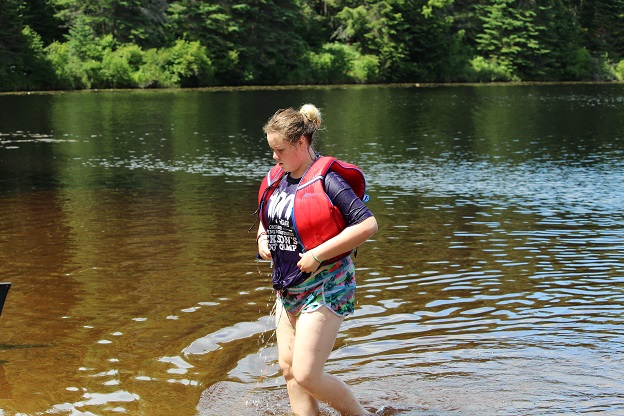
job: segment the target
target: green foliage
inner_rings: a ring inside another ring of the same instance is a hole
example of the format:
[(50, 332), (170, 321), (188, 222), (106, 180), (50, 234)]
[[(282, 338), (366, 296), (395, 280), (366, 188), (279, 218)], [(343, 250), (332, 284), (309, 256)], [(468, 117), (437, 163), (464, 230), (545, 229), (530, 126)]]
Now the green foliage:
[(595, 80), (598, 81), (613, 81), (618, 79), (617, 70), (617, 66), (609, 56), (609, 54), (605, 52), (600, 56), (594, 57), (593, 64), (593, 68), (592, 72)]
[(591, 77), (593, 65), (593, 59), (589, 51), (586, 48), (582, 47), (574, 51), (573, 52), (573, 56), (566, 60), (566, 65), (563, 72), (564, 79), (569, 80), (579, 80), (588, 79)]
[(476, 56), (470, 63), (470, 67), (467, 73), (467, 77), (470, 82), (494, 82), (515, 81), (519, 81), (519, 79), (513, 75), (513, 69), (493, 60), (487, 60), (481, 56)]
[(585, 59), (582, 52), (586, 51), (582, 44), (582, 40), (576, 16), (570, 9), (565, 6), (562, 0), (543, 0), (537, 10), (535, 22), (545, 29), (540, 34), (539, 42), (547, 52), (533, 58), (531, 63), (536, 70), (533, 78), (543, 80), (577, 80), (587, 78), (590, 74), (588, 67), (584, 67)]
[(167, 27), (171, 38), (192, 41), (197, 41), (206, 46), (209, 51), (211, 60), (217, 72), (215, 76), (220, 82), (228, 84), (235, 83), (242, 78), (242, 72), (240, 66), (240, 52), (232, 40), (239, 34), (241, 29), (238, 22), (234, 21), (234, 15), (225, 3), (221, 4), (196, 0), (181, 0), (171, 4), (167, 12), (168, 20)]
[(397, 10), (401, 13), (405, 23), (400, 25), (398, 37), (404, 40), (404, 44), (407, 49), (405, 58), (400, 60), (399, 64), (391, 71), (389, 80), (393, 81), (446, 82), (465, 80), (465, 70), (470, 59), (474, 54), (470, 45), (466, 44), (466, 33), (465, 24), (460, 21), (462, 13), (455, 9), (451, 0), (428, 1), (419, 0), (416, 5), (407, 2), (403, 5), (399, 5)]
[(483, 25), (482, 30), (476, 37), (477, 49), (486, 60), (495, 62), (503, 68), (508, 68), (521, 77), (529, 78), (542, 75), (542, 68), (533, 64), (539, 60), (550, 51), (543, 46), (540, 41), (541, 34), (546, 28), (538, 23), (537, 14), (534, 7), (523, 8), (516, 4), (518, 0), (493, 0), (491, 3), (478, 8)]
[(248, 85), (398, 82), (449, 82), (622, 80), (622, 60), (624, 56), (624, 0), (571, 1), (567, 0), (372, 0), (251, 0), (244, 2), (216, 0), (0, 0), (0, 90), (44, 89), (198, 87), (214, 85)]
[(305, 56), (306, 70), (301, 76), (300, 81), (307, 83), (333, 84), (340, 83), (364, 83), (377, 82), (379, 75), (379, 62), (376, 56), (370, 55), (362, 55), (355, 47), (339, 43), (331, 43), (326, 45), (318, 52), (310, 52)]
[(165, 64), (165, 70), (170, 76), (176, 86), (185, 87), (209, 86), (213, 74), (213, 69), (205, 47), (201, 46), (199, 42), (191, 42), (178, 40), (173, 47), (168, 50), (169, 54)]
[(175, 81), (171, 76), (169, 72), (163, 70), (167, 65), (169, 58), (169, 54), (167, 50), (157, 49), (152, 48), (143, 53), (143, 59), (142, 64), (134, 75), (135, 82), (139, 88), (150, 88), (165, 87), (172, 88), (176, 86)]
[(138, 45), (131, 44), (123, 45), (116, 49), (106, 49), (102, 59), (101, 72), (101, 81), (103, 86), (115, 88), (128, 88), (137, 86), (135, 74), (139, 69), (143, 60), (143, 53)]
[(119, 45), (111, 35), (106, 35), (90, 44), (86, 55), (81, 43), (65, 43), (55, 42), (48, 47), (48, 55), (56, 73), (60, 88), (117, 88), (180, 87), (207, 86), (212, 82), (213, 69), (205, 47), (201, 46), (198, 42), (178, 41), (170, 48), (142, 50), (138, 45), (131, 44)]
[(20, 81), (22, 84), (19, 89), (25, 89), (48, 88), (53, 85), (49, 77), (51, 71), (51, 67), (45, 53), (43, 41), (40, 35), (28, 26), (25, 26), (22, 31), (26, 44), (26, 52), (21, 54), (22, 74)]
[(19, 51), (25, 48), (26, 43), (21, 28), (22, 24), (19, 10), (21, 6), (21, 1), (11, 0), (0, 0), (0, 86), (5, 89), (15, 85), (18, 80), (21, 69), (21, 59)]
[(87, 29), (97, 38), (110, 34), (116, 40), (122, 43), (134, 43), (142, 47), (159, 46), (163, 44), (165, 36), (164, 26), (166, 21), (165, 12), (168, 6), (165, 0), (52, 0), (60, 11), (55, 16), (66, 23), (68, 27), (81, 31)]
[(302, 58), (307, 51), (306, 43), (302, 37), (298, 23), (303, 21), (303, 16), (297, 0), (254, 0), (241, 4), (236, 4), (231, 7), (232, 19), (237, 29), (233, 34), (233, 41), (237, 46), (238, 57), (242, 84), (264, 85), (271, 84), (291, 84), (297, 82), (296, 75), (302, 64)]
[(25, 9), (23, 2), (18, 0), (0, 0), (0, 90), (22, 90), (38, 88), (48, 88), (50, 83), (49, 74), (49, 65), (45, 55), (42, 38), (39, 34), (26, 24), (22, 13)]
[(399, 31), (405, 24), (403, 17), (397, 8), (403, 2), (394, 0), (373, 2), (355, 7), (345, 7), (335, 15), (338, 25), (334, 33), (333, 37), (343, 43), (354, 45), (364, 55), (373, 55), (377, 57), (378, 74), (383, 80), (394, 80), (394, 75), (402, 62), (406, 59), (408, 51), (407, 47), (399, 35)]
[(53, 68), (57, 82), (54, 88), (61, 89), (79, 89), (90, 88), (91, 84), (82, 69), (83, 63), (76, 54), (71, 51), (71, 47), (69, 43), (63, 43), (56, 41), (47, 46), (46, 50), (48, 58)]
[(584, 32), (586, 44), (589, 49), (596, 52), (596, 56), (600, 56), (604, 53), (612, 57), (616, 56), (620, 57), (624, 55), (624, 0), (594, 0), (592, 1), (583, 2), (579, 12), (582, 26), (585, 28)]
[(618, 80), (620, 81), (624, 81), (624, 60), (621, 60), (617, 65), (615, 69), (615, 73)]
[(41, 37), (41, 39), (45, 46), (57, 40), (59, 41), (63, 39), (63, 36), (66, 32), (62, 26), (62, 22), (56, 17), (55, 3), (51, 0), (29, 0), (23, 2), (22, 17), (24, 25), (28, 26)]
[(380, 81), (380, 69), (379, 58), (374, 55), (364, 55), (358, 54), (353, 61), (351, 70), (349, 74), (355, 83), (375, 83)]
[(306, 62), (305, 66), (306, 70), (301, 79), (305, 83), (317, 83), (321, 84), (342, 83), (350, 82), (347, 73), (352, 61), (352, 54), (348, 47), (341, 44), (328, 44), (318, 52), (310, 52), (305, 56)]

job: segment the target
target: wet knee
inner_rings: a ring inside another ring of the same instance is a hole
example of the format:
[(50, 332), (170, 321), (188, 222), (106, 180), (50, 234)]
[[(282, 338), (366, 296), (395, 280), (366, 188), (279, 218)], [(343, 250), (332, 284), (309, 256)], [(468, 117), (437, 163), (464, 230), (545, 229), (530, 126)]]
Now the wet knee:
[(297, 383), (301, 387), (308, 391), (314, 390), (318, 385), (318, 376), (309, 370), (311, 369), (305, 368), (291, 368), (290, 371), (293, 378)]
[(283, 376), (287, 381), (295, 379), (294, 378), (292, 364), (289, 362), (281, 360), (279, 360), (279, 366)]

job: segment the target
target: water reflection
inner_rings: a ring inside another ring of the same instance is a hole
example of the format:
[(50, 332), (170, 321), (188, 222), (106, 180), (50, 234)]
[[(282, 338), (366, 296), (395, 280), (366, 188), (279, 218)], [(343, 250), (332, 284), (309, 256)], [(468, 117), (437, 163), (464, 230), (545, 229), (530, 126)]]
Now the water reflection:
[(249, 234), (258, 180), (272, 163), (260, 133), (262, 124), (276, 108), (312, 101), (326, 110), (327, 127), (321, 150), (358, 163), (367, 173), (371, 204), (381, 230), (359, 250), (356, 262), (359, 283), (357, 313), (346, 321), (327, 368), (351, 384), (367, 406), (384, 414), (426, 415), (612, 413), (624, 411), (621, 346), (624, 305), (623, 161), (622, 86), (577, 85), (573, 86), (375, 87), (291, 89), (264, 91), (123, 92), (119, 93), (0, 96), (0, 239), (2, 258), (0, 277), (14, 282), (0, 322), (0, 414), (96, 414), (227, 415), (288, 414), (288, 400), (278, 368), (271, 313), (273, 300), (267, 264), (253, 260), (254, 237)]

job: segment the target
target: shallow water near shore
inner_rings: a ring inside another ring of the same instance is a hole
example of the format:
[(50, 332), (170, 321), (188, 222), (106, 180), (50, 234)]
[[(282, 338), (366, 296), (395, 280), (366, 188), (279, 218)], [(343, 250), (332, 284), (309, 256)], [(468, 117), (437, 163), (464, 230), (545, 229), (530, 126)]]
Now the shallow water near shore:
[(139, 91), (57, 94), (0, 95), (0, 280), (14, 283), (0, 318), (0, 415), (289, 415), (288, 397), (276, 361), (269, 264), (255, 261), (255, 233), (250, 233), (258, 183), (272, 161), (260, 129), (276, 108), (313, 102), (324, 110), (326, 126), (318, 150), (360, 165), (367, 176), (371, 206), (381, 230), (359, 249), (355, 260), (358, 283), (356, 313), (345, 320), (326, 369), (348, 383), (367, 408), (384, 415), (504, 415), (621, 414), (624, 410), (624, 185), (624, 85), (577, 84), (573, 85), (416, 87), (392, 86), (263, 90)]

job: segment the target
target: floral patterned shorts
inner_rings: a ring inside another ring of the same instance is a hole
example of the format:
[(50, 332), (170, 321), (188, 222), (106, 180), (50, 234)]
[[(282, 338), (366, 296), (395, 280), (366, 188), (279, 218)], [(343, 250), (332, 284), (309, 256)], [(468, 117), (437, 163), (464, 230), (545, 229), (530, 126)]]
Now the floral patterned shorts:
[(295, 316), (300, 314), (314, 311), (325, 305), (338, 316), (346, 316), (354, 313), (354, 301), (356, 288), (355, 273), (355, 268), (350, 255), (330, 265), (323, 271), (309, 278), (297, 286), (291, 287), (277, 293), (278, 297), (287, 311)]

